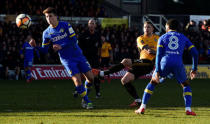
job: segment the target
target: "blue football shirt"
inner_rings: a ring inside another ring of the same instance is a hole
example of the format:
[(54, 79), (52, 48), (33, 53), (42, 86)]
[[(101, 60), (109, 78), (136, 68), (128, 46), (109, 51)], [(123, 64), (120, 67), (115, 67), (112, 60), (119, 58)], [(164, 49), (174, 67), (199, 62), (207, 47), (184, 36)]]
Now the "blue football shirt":
[(165, 64), (169, 66), (178, 65), (182, 65), (183, 63), (182, 56), (185, 48), (189, 50), (191, 50), (194, 46), (186, 36), (185, 36), (181, 33), (174, 31), (170, 31), (160, 37), (159, 39), (157, 48), (158, 48), (157, 52), (156, 61), (156, 71), (159, 71), (160, 69), (160, 63)]
[(24, 54), (24, 60), (32, 61), (34, 57), (34, 47), (33, 47), (27, 42), (25, 42), (22, 47), (22, 50), (19, 52), (22, 54)]
[(53, 27), (49, 26), (43, 33), (43, 39), (42, 46), (45, 50), (46, 51), (49, 47), (50, 44), (56, 44), (61, 45), (62, 49), (58, 51), (59, 56), (62, 62), (68, 61), (70, 59), (77, 58), (81, 56), (83, 56), (82, 51), (78, 45), (78, 41), (77, 40), (76, 35), (72, 27), (69, 23), (61, 21), (59, 21), (58, 25), (55, 27)]
[(78, 73), (85, 73), (92, 69), (91, 68), (88, 62), (82, 53), (82, 51), (78, 45), (78, 41), (75, 33), (71, 25), (66, 22), (60, 21), (56, 27), (53, 27), (49, 26), (43, 33), (42, 51), (46, 53), (48, 49), (51, 44), (57, 44), (61, 46), (63, 48), (60, 50), (58, 50), (58, 52), (61, 62), (69, 73), (72, 76)]

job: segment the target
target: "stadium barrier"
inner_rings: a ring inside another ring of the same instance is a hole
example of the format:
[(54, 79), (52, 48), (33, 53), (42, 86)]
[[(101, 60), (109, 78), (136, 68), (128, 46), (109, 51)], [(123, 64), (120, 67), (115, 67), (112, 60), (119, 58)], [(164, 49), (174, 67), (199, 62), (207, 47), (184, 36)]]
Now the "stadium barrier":
[(36, 80), (58, 80), (67, 79), (71, 79), (71, 77), (67, 71), (66, 71), (62, 65), (34, 65), (32, 68), (32, 77)]
[[(196, 78), (203, 79), (210, 79), (210, 65), (198, 65), (198, 72)], [(188, 78), (189, 78), (191, 69), (192, 66), (190, 65), (185, 65), (186, 70)]]
[[(34, 65), (32, 68), (32, 77), (36, 80), (56, 80), (71, 79), (71, 77), (67, 71), (66, 71), (62, 65)], [(127, 69), (124, 69), (116, 73), (111, 74), (108, 76), (104, 78), (107, 79), (105, 78), (113, 79), (118, 79), (122, 78), (122, 77), (127, 71)], [(152, 74), (152, 71), (151, 73), (141, 77), (139, 78), (150, 78)]]
[[(66, 80), (71, 79), (71, 77), (67, 71), (66, 71), (62, 65), (34, 65), (32, 68), (32, 77), (36, 80), (61, 80), (65, 79)], [(198, 78), (205, 79), (210, 78), (210, 65), (199, 65), (198, 68), (198, 74), (196, 78)], [(108, 76), (104, 78), (107, 79), (105, 78), (113, 79), (118, 79), (122, 78), (122, 77), (127, 71), (127, 69), (124, 69), (116, 73), (111, 74)], [(153, 71), (150, 73), (140, 77), (142, 79), (146, 79), (151, 78), (152, 74)], [(191, 65), (187, 65), (185, 66), (186, 68), (188, 78), (191, 70)]]

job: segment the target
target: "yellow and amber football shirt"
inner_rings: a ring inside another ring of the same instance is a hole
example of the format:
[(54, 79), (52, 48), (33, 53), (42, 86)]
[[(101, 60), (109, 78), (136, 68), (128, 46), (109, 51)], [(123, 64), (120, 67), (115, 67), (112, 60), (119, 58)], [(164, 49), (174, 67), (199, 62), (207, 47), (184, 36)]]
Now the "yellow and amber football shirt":
[(152, 50), (156, 51), (157, 49), (157, 44), (159, 37), (158, 35), (153, 34), (153, 35), (149, 37), (144, 35), (139, 36), (137, 39), (137, 45), (138, 49), (139, 49), (141, 50), (140, 55), (140, 59), (147, 59), (152, 61), (155, 57), (155, 55), (151, 54), (149, 54), (146, 50), (142, 49), (145, 45), (148, 45)]
[(109, 51), (112, 50), (111, 44), (107, 42), (105, 42), (102, 44), (101, 53), (101, 57), (110, 57)]

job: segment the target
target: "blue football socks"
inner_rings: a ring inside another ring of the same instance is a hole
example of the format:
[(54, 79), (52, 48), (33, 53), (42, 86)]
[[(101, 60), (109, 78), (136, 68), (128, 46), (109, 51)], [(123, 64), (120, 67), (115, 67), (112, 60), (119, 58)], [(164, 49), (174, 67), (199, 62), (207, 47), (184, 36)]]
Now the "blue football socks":
[(183, 91), (183, 95), (185, 103), (186, 108), (187, 107), (191, 107), (192, 101), (192, 92), (190, 86), (184, 86)]
[(150, 83), (149, 83), (145, 89), (144, 92), (143, 96), (142, 101), (143, 104), (147, 104), (149, 99), (150, 99), (151, 96), (155, 87), (155, 85)]
[(90, 99), (89, 101), (87, 93), (83, 85), (79, 85), (81, 86), (76, 86), (76, 89), (77, 91), (84, 100), (86, 103), (90, 103)]

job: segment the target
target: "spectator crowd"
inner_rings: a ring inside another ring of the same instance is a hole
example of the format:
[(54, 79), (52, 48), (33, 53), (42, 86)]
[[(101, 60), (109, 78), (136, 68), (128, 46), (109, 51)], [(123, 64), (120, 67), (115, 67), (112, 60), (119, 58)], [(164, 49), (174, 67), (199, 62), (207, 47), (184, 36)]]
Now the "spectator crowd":
[[(185, 35), (189, 38), (194, 45), (195, 45), (199, 52), (199, 63), (202, 64), (210, 64), (210, 20), (202, 20), (197, 23), (199, 24), (196, 24), (196, 22), (192, 20), (185, 26), (185, 27), (184, 31)], [(189, 55), (185, 55), (184, 59), (186, 63), (190, 63), (188, 62), (192, 60), (190, 58), (189, 60)]]
[(107, 14), (104, 7), (100, 4), (103, 1), (101, 0), (2, 0), (0, 6), (0, 10), (1, 14), (15, 14), (26, 13), (30, 15), (39, 15), (37, 16), (43, 15), (42, 12), (45, 9), (50, 6), (54, 7), (57, 11), (57, 14), (60, 16), (64, 16), (83, 17), (105, 17), (108, 15)]
[[(64, 16), (97, 17), (107, 17), (104, 7), (100, 5), (100, 1), (96, 0), (87, 1), (79, 0), (67, 0), (63, 1), (47, 0), (34, 0), (30, 1), (24, 0), (5, 0), (0, 5), (0, 12), (3, 14), (17, 14), (26, 12), (31, 15), (42, 15), (42, 10), (49, 6), (54, 6), (58, 11), (58, 15)], [(23, 69), (23, 59), (21, 59), (19, 53), (27, 35), (31, 34), (37, 42), (37, 46), (41, 46), (42, 40), (42, 33), (48, 26), (45, 20), (40, 19), (37, 23), (32, 25), (29, 29), (25, 30), (21, 30), (15, 26), (17, 25), (9, 21), (0, 21), (0, 47), (1, 45), (0, 54), (0, 65), (2, 65), (1, 69), (5, 70), (6, 66), (12, 69), (18, 69), (17, 68)], [(102, 28), (100, 24), (97, 24), (97, 30), (105, 39), (105, 40), (111, 44), (113, 54), (110, 64), (114, 64), (120, 62), (124, 58), (138, 59), (139, 55), (138, 50), (136, 46), (136, 38), (143, 33), (142, 31), (135, 27), (127, 29), (125, 25)], [(192, 20), (185, 26), (183, 26), (183, 32), (194, 44), (199, 52), (199, 64), (210, 64), (210, 23), (206, 20), (202, 20), (197, 24)], [(48, 55), (44, 55), (40, 52), (41, 58), (35, 57), (34, 64), (61, 64), (57, 54), (50, 47)], [(87, 25), (78, 24), (76, 25), (72, 25), (78, 37), (87, 29)], [(186, 51), (183, 58), (185, 64), (191, 64), (191, 58)], [(1, 76), (6, 74), (0, 74)], [(0, 71), (1, 72), (5, 71)]]

